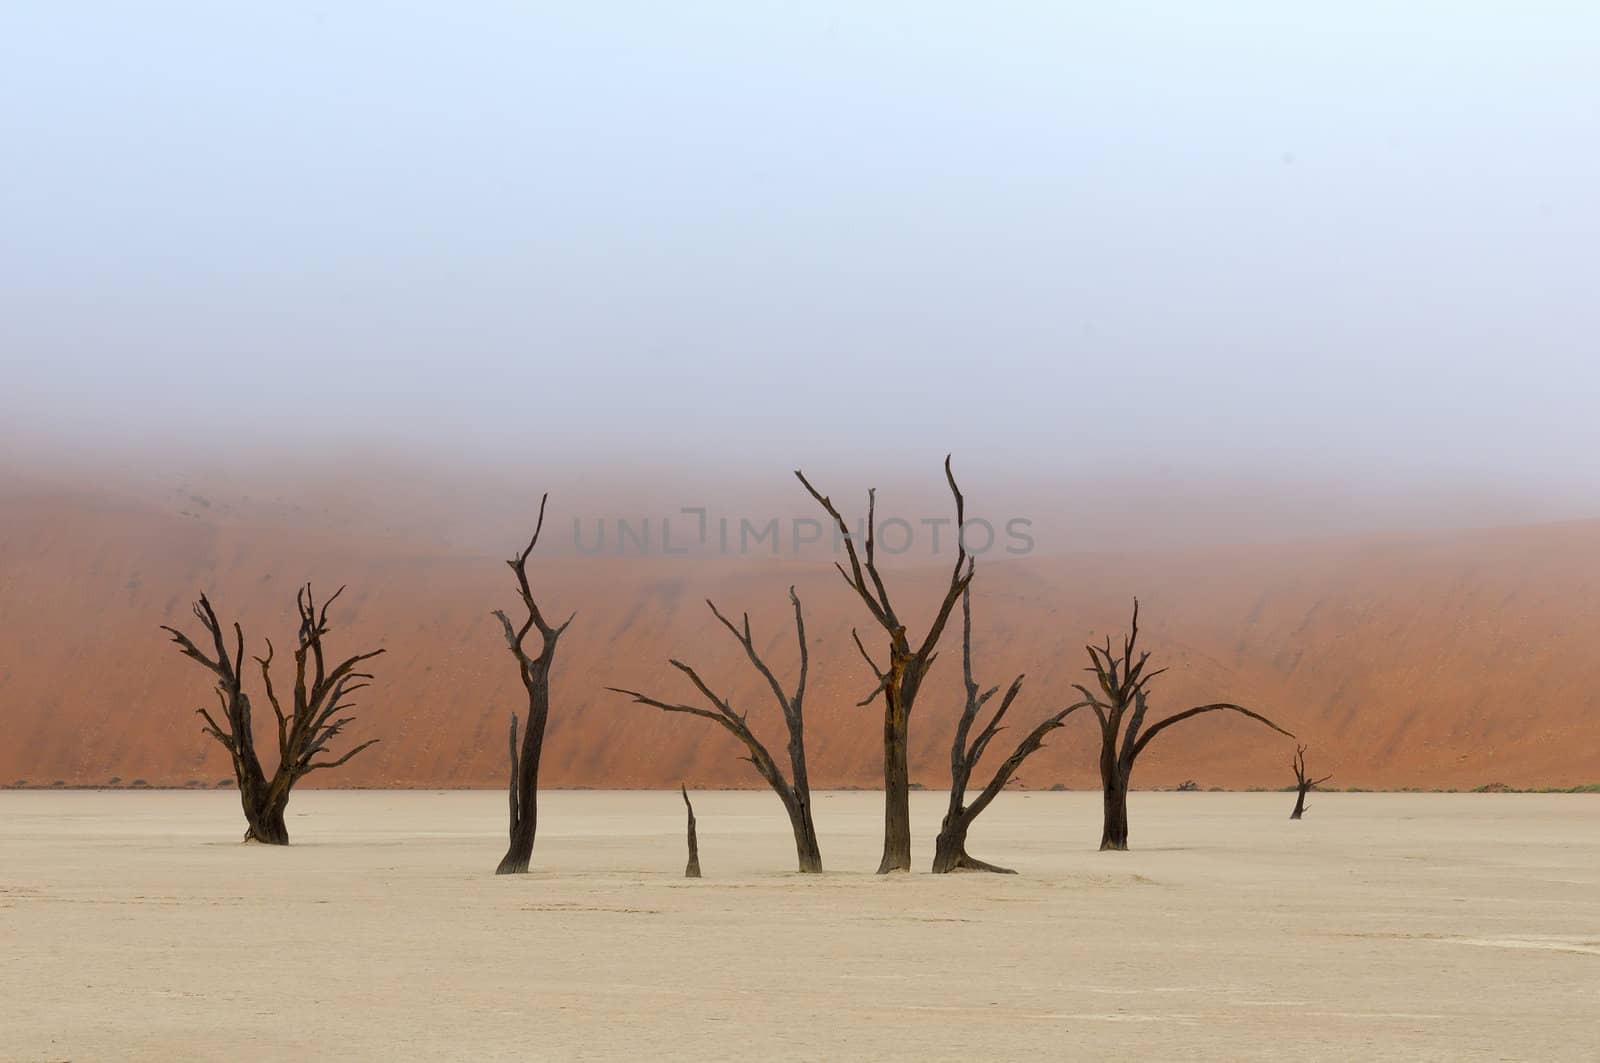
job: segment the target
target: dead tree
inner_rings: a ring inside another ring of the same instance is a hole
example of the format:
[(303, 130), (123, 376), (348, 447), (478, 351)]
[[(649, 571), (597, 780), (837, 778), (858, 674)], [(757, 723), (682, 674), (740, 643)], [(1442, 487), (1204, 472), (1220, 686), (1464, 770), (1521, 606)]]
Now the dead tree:
[(635, 702), (668, 712), (689, 714), (713, 721), (740, 740), (750, 752), (746, 758), (779, 797), (790, 819), (800, 873), (819, 873), (823, 868), (813, 817), (804, 742), (804, 699), (809, 662), (802, 607), (793, 587), (788, 592), (794, 609), (799, 655), (799, 673), (793, 694), (788, 694), (755, 648), (748, 613), (743, 615), (741, 626), (734, 625), (709, 599), (706, 603), (717, 620), (732, 634), (755, 669), (761, 674), (779, 705), (787, 726), (790, 778), (786, 778), (773, 757), (747, 724), (747, 713), (735, 712), (728, 700), (715, 693), (694, 668), (674, 658), (669, 663), (685, 675), (711, 708), (663, 701), (629, 689), (607, 688), (632, 698)]
[(952, 780), (948, 809), (937, 838), (932, 870), (935, 874), (959, 870), (975, 870), (1011, 874), (1016, 872), (971, 857), (965, 850), (966, 836), (974, 820), (1003, 790), (1027, 758), (1042, 747), (1045, 736), (1064, 725), (1066, 718), (1088, 703), (1080, 701), (1057, 712), (1040, 722), (1018, 745), (970, 805), (966, 804), (966, 791), (973, 772), (1021, 689), (1024, 676), (1018, 675), (1008, 687), (993, 715), (974, 739), (967, 741), (982, 709), (997, 694), (998, 686), (981, 691), (972, 674), (970, 581), (973, 563), (968, 563), (969, 586), (962, 593), (962, 647), (965, 706), (958, 721), (951, 751)]
[(310, 583), (297, 590), (296, 605), (300, 620), (294, 657), (295, 672), (291, 707), (285, 712), (272, 682), (273, 644), (266, 639), (266, 656), (253, 658), (260, 668), (266, 696), (274, 712), (279, 759), (269, 779), (257, 753), (250, 699), (243, 687), (244, 636), (237, 621), (232, 625), (235, 646), (230, 655), (221, 623), (204, 593), (192, 609), (212, 643), (209, 653), (176, 628), (163, 625), (183, 654), (198, 662), (215, 676), (220, 720), (204, 708), (196, 710), (204, 721), (203, 731), (228, 750), (248, 826), (244, 840), (277, 845), (289, 844), (284, 815), (293, 786), (312, 771), (340, 766), (378, 741), (370, 738), (335, 758), (327, 748), (355, 718), (341, 713), (353, 708), (349, 696), (370, 685), (371, 674), (356, 670), (361, 663), (385, 652), (381, 649), (351, 656), (328, 669), (322, 640), (329, 630), (328, 609), (344, 590), (343, 586), (318, 607)]
[(922, 684), (935, 657), (935, 649), (953, 609), (971, 579), (963, 540), (964, 502), (947, 457), (944, 464), (946, 479), (955, 502), (957, 555), (943, 599), (922, 640), (914, 643), (893, 605), (875, 561), (875, 490), (869, 490), (863, 557), (859, 555), (849, 527), (829, 497), (820, 493), (798, 469), (794, 474), (835, 523), (848, 555), (849, 571), (836, 562), (836, 567), (887, 637), (887, 663), (880, 669), (853, 628), (853, 640), (876, 677), (876, 686), (858, 705), (865, 706), (881, 695), (884, 708), (883, 740), (884, 744), (885, 815), (884, 846), (878, 874), (911, 870), (911, 843), (907, 741), (909, 718)]
[(1332, 774), (1316, 779), (1309, 778), (1305, 769), (1304, 753), (1307, 747), (1297, 744), (1296, 753), (1292, 762), (1297, 781), (1297, 799), (1290, 818), (1295, 821), (1301, 819), (1306, 809), (1306, 796), (1313, 789), (1333, 778)]
[(691, 878), (702, 878), (698, 854), (698, 850), (695, 815), (686, 790), (686, 785), (680, 783), (680, 789), (687, 811), (687, 842), (688, 858), (684, 877)]
[(1144, 728), (1149, 683), (1166, 670), (1146, 671), (1150, 653), (1137, 651), (1139, 608), (1135, 599), (1131, 631), (1125, 639), (1120, 657), (1114, 654), (1109, 637), (1104, 647), (1086, 646), (1099, 689), (1098, 693), (1076, 684), (1095, 713), (1103, 735), (1100, 762), (1105, 812), (1100, 850), (1126, 850), (1128, 835), (1127, 801), (1129, 781), (1136, 757), (1165, 729), (1197, 715), (1218, 711), (1234, 712), (1260, 722), (1284, 735), (1294, 737), (1264, 716), (1232, 703), (1213, 703), (1190, 708)]
[[(527, 695), (527, 720), (519, 757), (516, 738), (517, 720), (514, 712), (511, 718), (509, 806), (509, 848), (496, 869), (496, 875), (528, 872), (536, 835), (538, 775), (549, 709), (549, 677), (559, 638), (575, 617), (575, 613), (557, 627), (547, 623), (532, 594), (526, 568), (527, 559), (539, 540), (548, 494), (543, 495), (535, 530), (528, 546), (506, 563), (515, 574), (518, 593), (528, 617), (515, 627), (505, 612), (497, 609), (492, 614), (500, 620), (508, 647), (517, 661), (520, 678)], [(532, 630), (537, 629), (542, 642), (537, 656), (529, 656), (524, 643)]]

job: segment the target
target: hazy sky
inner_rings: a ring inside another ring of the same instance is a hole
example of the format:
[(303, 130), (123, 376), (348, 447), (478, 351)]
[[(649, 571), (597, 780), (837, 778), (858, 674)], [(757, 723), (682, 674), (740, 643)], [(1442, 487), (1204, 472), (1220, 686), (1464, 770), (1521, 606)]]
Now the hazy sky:
[(1472, 471), (1515, 479), (1584, 478), (1600, 443), (1600, 17), (1589, 3), (775, 3), (109, 3), (15, 0), (0, 8), (0, 418), (83, 438), (187, 430), (296, 446), (323, 433), (437, 446), (532, 444), (549, 456), (620, 452), (761, 458), (781, 471), (812, 452), (886, 447), (878, 461), (934, 461), (948, 449), (1026, 468), (1113, 462), (1280, 469), (1304, 462), (1359, 475)]

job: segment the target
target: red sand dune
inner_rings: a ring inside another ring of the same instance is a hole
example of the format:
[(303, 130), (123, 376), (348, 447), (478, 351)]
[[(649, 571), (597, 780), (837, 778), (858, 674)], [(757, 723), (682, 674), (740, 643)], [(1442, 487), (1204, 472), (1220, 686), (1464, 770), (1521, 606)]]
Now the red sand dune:
[[(1347, 786), (1572, 785), (1600, 779), (1600, 521), (1510, 529), (1158, 554), (1102, 554), (992, 562), (980, 567), (976, 612), (979, 680), (1002, 684), (1019, 670), (1029, 674), (1015, 728), (1062, 702), (1081, 673), (1084, 641), (1121, 631), (1134, 592), (1144, 601), (1148, 644), (1172, 671), (1157, 683), (1161, 709), (1227, 696), (1267, 712), (1311, 745), (1310, 766)], [(516, 605), (500, 558), (390, 538), (375, 544), (329, 525), (307, 534), (284, 522), (208, 519), (142, 500), (16, 481), (0, 485), (0, 784), (214, 783), (229, 774), (223, 753), (200, 733), (192, 710), (212, 697), (204, 674), (166, 642), (157, 624), (193, 625), (188, 603), (203, 587), (225, 617), (239, 616), (256, 653), (264, 636), (290, 641), (296, 581), (351, 588), (335, 612), (334, 650), (386, 646), (353, 736), (383, 740), (343, 769), (315, 777), (324, 786), (500, 786), (509, 711), (522, 711), (521, 690), (490, 609)], [(814, 778), (822, 787), (877, 784), (879, 710), (854, 706), (872, 684), (848, 637), (853, 623), (874, 646), (866, 615), (827, 563), (613, 558), (536, 559), (536, 588), (550, 614), (578, 613), (558, 660), (544, 780), (551, 787), (747, 786), (758, 783), (733, 741), (707, 723), (635, 706), (603, 689), (609, 684), (689, 697), (666, 657), (690, 660), (781, 744), (781, 721), (732, 642), (706, 612), (707, 595), (727, 611), (750, 610), (759, 638), (786, 679), (794, 659), (785, 587), (798, 586), (813, 638), (809, 731)], [(1277, 786), (1290, 781), (1291, 741), (1241, 720), (1210, 717), (1170, 732), (1150, 748), (1135, 776), (1136, 785)], [(946, 784), (951, 720), (959, 699), (958, 643), (951, 637), (912, 721), (913, 778), (932, 789)], [(1021, 772), (1028, 787), (1093, 785), (1090, 721), (1079, 717)], [(891, 581), (919, 629), (945, 576), (943, 567), (896, 570)]]

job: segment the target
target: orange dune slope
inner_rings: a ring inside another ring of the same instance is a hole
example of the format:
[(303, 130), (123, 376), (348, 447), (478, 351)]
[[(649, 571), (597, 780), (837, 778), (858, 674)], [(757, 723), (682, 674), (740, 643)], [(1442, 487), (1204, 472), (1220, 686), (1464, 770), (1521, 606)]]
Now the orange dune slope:
[[(1310, 745), (1312, 769), (1347, 787), (1553, 786), (1600, 782), (1600, 522), (1256, 548), (1002, 560), (980, 565), (975, 602), (977, 672), (986, 685), (1027, 673), (1014, 729), (1070, 698), (1084, 666), (1083, 643), (1121, 632), (1134, 593), (1143, 601), (1147, 644), (1171, 671), (1158, 681), (1159, 710), (1227, 696), (1268, 713)], [(0, 783), (211, 785), (229, 775), (224, 753), (201, 734), (192, 711), (212, 697), (204, 674), (166, 642), (159, 624), (194, 627), (188, 603), (204, 588), (225, 618), (239, 617), (252, 647), (292, 640), (295, 583), (350, 587), (334, 614), (333, 651), (386, 647), (351, 736), (382, 741), (342, 769), (315, 777), (322, 786), (501, 786), (509, 712), (523, 710), (521, 686), (490, 609), (516, 606), (509, 574), (498, 557), (278, 523), (212, 519), (105, 493), (18, 482), (0, 488)], [(706, 722), (638, 707), (603, 688), (614, 685), (690, 699), (668, 656), (685, 658), (735, 700), (779, 751), (783, 724), (767, 692), (703, 602), (750, 613), (761, 647), (787, 682), (797, 662), (785, 588), (795, 585), (805, 604), (813, 647), (807, 730), (817, 786), (875, 786), (879, 776), (879, 711), (855, 706), (873, 685), (849, 638), (853, 624), (874, 647), (870, 621), (826, 561), (589, 558), (536, 559), (533, 579), (550, 615), (578, 614), (560, 650), (543, 780), (552, 787), (758, 786), (736, 743)], [(1285, 786), (1293, 742), (1240, 719), (1209, 717), (1166, 733), (1140, 762), (1135, 785)], [(955, 623), (911, 725), (914, 780), (932, 789), (947, 784), (951, 725), (961, 696)], [(1026, 787), (1094, 785), (1091, 720), (1079, 715), (1020, 773)], [(927, 622), (946, 570), (911, 566), (889, 574), (915, 631)]]

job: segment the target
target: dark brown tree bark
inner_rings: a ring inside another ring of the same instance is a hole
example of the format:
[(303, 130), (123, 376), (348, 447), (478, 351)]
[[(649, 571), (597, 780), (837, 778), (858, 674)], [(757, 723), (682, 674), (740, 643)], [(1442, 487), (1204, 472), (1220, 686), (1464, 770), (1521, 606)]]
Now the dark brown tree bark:
[[(525, 564), (540, 537), (548, 494), (543, 495), (535, 531), (527, 547), (506, 563), (516, 575), (517, 590), (527, 615), (522, 624), (515, 626), (505, 612), (496, 609), (493, 614), (501, 621), (507, 645), (517, 662), (520, 678), (527, 694), (527, 721), (519, 756), (516, 739), (517, 721), (513, 712), (511, 724), (509, 805), (510, 817), (508, 850), (496, 869), (496, 874), (526, 873), (529, 868), (536, 835), (538, 776), (549, 708), (549, 678), (559, 638), (575, 617), (575, 613), (557, 627), (547, 623), (532, 594)], [(529, 634), (537, 628), (542, 642), (538, 654), (530, 656), (524, 645)]]
[(518, 808), (520, 773), (517, 736), (518, 732), (518, 717), (514, 711), (510, 714), (509, 733), (509, 778), (508, 787), (509, 809), (509, 836), (510, 844), (516, 844), (518, 825)]
[(1076, 684), (1097, 717), (1103, 735), (1100, 759), (1104, 805), (1101, 850), (1126, 850), (1128, 846), (1127, 799), (1131, 774), (1136, 758), (1161, 731), (1197, 715), (1217, 711), (1235, 712), (1260, 722), (1288, 737), (1292, 735), (1262, 715), (1233, 703), (1216, 703), (1198, 706), (1173, 715), (1143, 729), (1148, 706), (1148, 685), (1165, 670), (1147, 671), (1150, 653), (1137, 651), (1139, 608), (1135, 599), (1131, 632), (1125, 639), (1120, 656), (1114, 654), (1109, 637), (1104, 647), (1086, 646), (1098, 687), (1098, 693)]
[(688, 856), (685, 873), (686, 878), (698, 878), (702, 877), (699, 859), (695, 815), (686, 790), (686, 785), (680, 783), (680, 789), (687, 811), (687, 844)]
[(848, 585), (856, 592), (886, 637), (888, 662), (880, 669), (853, 628), (854, 642), (877, 678), (876, 687), (858, 704), (866, 706), (881, 695), (884, 708), (883, 730), (885, 797), (885, 825), (883, 853), (877, 873), (911, 870), (910, 785), (907, 755), (908, 723), (921, 685), (936, 654), (936, 646), (958, 599), (971, 579), (962, 534), (964, 503), (947, 455), (944, 466), (947, 483), (955, 501), (957, 556), (944, 597), (924, 637), (914, 644), (893, 605), (875, 562), (875, 490), (870, 490), (863, 556), (859, 555), (850, 528), (830, 499), (819, 492), (799, 469), (794, 474), (835, 523), (847, 551), (849, 570), (835, 563)]
[(962, 639), (965, 706), (959, 718), (951, 752), (952, 781), (948, 807), (936, 841), (932, 872), (943, 873), (959, 870), (976, 870), (1011, 874), (1016, 872), (971, 857), (966, 850), (966, 837), (974, 820), (1003, 790), (1027, 758), (1042, 747), (1045, 736), (1063, 726), (1065, 719), (1088, 703), (1080, 701), (1042, 720), (1019, 744), (969, 806), (965, 799), (970, 777), (1023, 686), (1023, 675), (1015, 677), (991, 718), (974, 739), (968, 740), (981, 710), (998, 691), (997, 686), (981, 691), (973, 676), (971, 650), (971, 579), (973, 564), (968, 562), (968, 586), (962, 593)]
[(714, 616), (737, 640), (754, 668), (761, 674), (779, 705), (787, 725), (790, 778), (786, 778), (774, 758), (749, 727), (746, 714), (735, 711), (727, 700), (716, 694), (692, 667), (674, 658), (669, 663), (686, 676), (712, 708), (663, 701), (629, 689), (607, 688), (632, 698), (636, 702), (667, 712), (683, 713), (711, 720), (739, 739), (749, 751), (747, 759), (778, 796), (789, 817), (795, 841), (799, 870), (803, 873), (822, 872), (822, 861), (814, 823), (804, 740), (804, 700), (809, 662), (802, 607), (793, 587), (788, 592), (794, 609), (799, 655), (799, 674), (793, 694), (786, 692), (775, 675), (756, 650), (747, 613), (743, 615), (741, 626), (735, 626), (709, 599), (706, 603)]
[(239, 623), (232, 624), (235, 646), (230, 654), (221, 624), (207, 597), (202, 593), (193, 610), (212, 643), (209, 653), (176, 628), (163, 625), (183, 654), (201, 664), (215, 676), (220, 720), (204, 708), (196, 710), (205, 722), (202, 729), (229, 752), (247, 826), (244, 840), (283, 846), (289, 842), (284, 816), (293, 786), (304, 776), (316, 770), (340, 766), (378, 741), (371, 739), (334, 758), (327, 747), (355, 717), (338, 715), (354, 706), (347, 698), (370, 685), (371, 674), (356, 670), (361, 663), (385, 652), (381, 649), (349, 657), (328, 669), (322, 640), (329, 630), (327, 612), (344, 588), (340, 588), (319, 607), (309, 583), (297, 591), (296, 604), (300, 620), (294, 657), (295, 678), (290, 709), (285, 712), (272, 681), (273, 644), (266, 639), (266, 656), (253, 658), (260, 667), (265, 693), (276, 719), (278, 761), (269, 779), (256, 749), (251, 702), (241, 683), (244, 639)]
[(1307, 795), (1311, 790), (1333, 778), (1331, 774), (1318, 779), (1311, 778), (1306, 774), (1304, 756), (1307, 747), (1298, 744), (1292, 765), (1296, 775), (1297, 785), (1297, 799), (1290, 818), (1294, 820), (1300, 820), (1307, 809), (1306, 800)]

